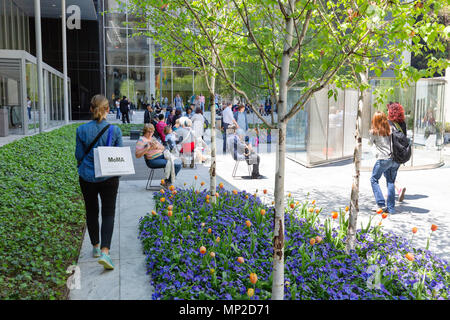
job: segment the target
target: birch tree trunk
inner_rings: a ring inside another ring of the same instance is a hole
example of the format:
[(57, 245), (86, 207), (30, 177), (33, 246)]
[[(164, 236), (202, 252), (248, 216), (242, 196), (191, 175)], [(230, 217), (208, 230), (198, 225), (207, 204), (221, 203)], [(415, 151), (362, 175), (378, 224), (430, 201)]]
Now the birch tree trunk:
[[(355, 141), (354, 158), (353, 180), (351, 194), (351, 198), (349, 212), (349, 223), (347, 232), (346, 251), (348, 255), (351, 250), (355, 250), (356, 236), (357, 220), (357, 216), (359, 212), (359, 192), (360, 174), (360, 170), (362, 150), (362, 136), (361, 132), (362, 124), (362, 115), (364, 104), (364, 91), (359, 90), (357, 118), (356, 122)], [(362, 83), (367, 83), (367, 75), (361, 73), (360, 75)]]
[[(213, 70), (210, 77), (210, 101), (212, 101), (210, 110), (211, 118), (211, 163), (209, 172), (210, 174), (210, 189), (211, 203), (215, 204), (216, 202), (216, 152), (216, 122), (215, 117), (216, 119), (215, 100), (215, 84), (216, 76)], [(213, 51), (211, 61), (214, 66), (216, 62), (216, 58), (215, 56)]]
[[(286, 35), (280, 73), (278, 108), (278, 122), (277, 126), (278, 130), (277, 163), (275, 178), (275, 188), (274, 192), (275, 200), (274, 228), (273, 243), (273, 257), (272, 300), (283, 300), (284, 296), (284, 256), (285, 208), (284, 199), (285, 187), (284, 183), (285, 175), (285, 155), (286, 147), (285, 143), (286, 133), (286, 122), (279, 119), (283, 119), (287, 111), (287, 85), (289, 77), (290, 58), (289, 51), (292, 45), (294, 26), (292, 16), (286, 19)], [(286, 10), (289, 16), (295, 6), (294, 1), (290, 0)]]

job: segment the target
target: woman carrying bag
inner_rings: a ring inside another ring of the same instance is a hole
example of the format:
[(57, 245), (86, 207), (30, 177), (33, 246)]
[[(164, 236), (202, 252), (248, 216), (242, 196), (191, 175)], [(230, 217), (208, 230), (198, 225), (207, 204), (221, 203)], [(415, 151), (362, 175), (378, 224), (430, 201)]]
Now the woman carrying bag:
[[(391, 132), (387, 117), (384, 113), (377, 111), (372, 118), (372, 127), (369, 133), (369, 144), (374, 144), (376, 148), (376, 162), (373, 169), (371, 178), (370, 180), (375, 199), (378, 206), (377, 211), (381, 210), (387, 213), (395, 213), (395, 181), (400, 164), (396, 162), (392, 159), (391, 136)], [(382, 192), (379, 185), (379, 180), (384, 173), (387, 183), (388, 194), (387, 199), (387, 207), (385, 207), (386, 203)]]
[[(114, 269), (114, 265), (109, 254), (114, 225), (116, 201), (119, 184), (119, 177), (107, 177), (95, 178), (94, 159), (94, 154), (93, 149), (99, 146), (107, 146), (122, 147), (122, 134), (119, 127), (110, 125), (106, 122), (106, 118), (109, 112), (109, 106), (108, 101), (103, 95), (95, 95), (91, 101), (91, 106), (90, 110), (93, 114), (93, 120), (78, 127), (76, 133), (76, 148), (75, 155), (78, 162), (78, 170), (80, 187), (83, 194), (86, 210), (86, 218), (88, 231), (93, 249), (93, 257), (100, 257), (98, 263), (104, 266), (105, 269)], [(99, 237), (99, 223), (98, 219), (99, 209), (98, 197), (99, 193), (101, 200), (102, 216), (101, 233), (101, 244)]]

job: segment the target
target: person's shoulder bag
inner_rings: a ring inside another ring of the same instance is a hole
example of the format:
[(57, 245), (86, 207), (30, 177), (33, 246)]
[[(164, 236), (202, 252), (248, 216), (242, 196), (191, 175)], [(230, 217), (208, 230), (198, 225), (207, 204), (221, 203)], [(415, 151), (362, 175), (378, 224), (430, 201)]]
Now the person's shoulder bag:
[[(83, 156), (78, 162), (77, 167), (81, 167), (80, 166), (82, 162), (89, 153), (94, 146), (103, 134), (104, 134), (106, 130), (111, 127), (111, 124), (108, 124), (101, 130), (91, 143), (86, 150), (84, 155)], [(109, 136), (108, 137), (109, 139)]]

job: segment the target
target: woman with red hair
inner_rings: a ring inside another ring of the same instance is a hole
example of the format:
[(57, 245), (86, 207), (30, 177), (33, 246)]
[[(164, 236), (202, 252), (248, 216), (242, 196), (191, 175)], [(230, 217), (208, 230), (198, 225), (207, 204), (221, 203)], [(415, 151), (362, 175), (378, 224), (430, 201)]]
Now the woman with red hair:
[[(377, 213), (380, 209), (384, 212), (391, 213), (395, 213), (395, 181), (398, 169), (400, 165), (392, 159), (391, 150), (391, 129), (387, 117), (383, 112), (377, 111), (372, 118), (372, 127), (369, 133), (370, 135), (370, 144), (374, 144), (376, 148), (376, 162), (373, 169), (371, 179), (370, 179), (372, 188), (378, 208)], [(388, 191), (387, 202), (387, 206), (379, 185), (379, 180), (384, 173), (385, 178), (386, 178)]]
[[(404, 109), (403, 107), (400, 103), (396, 102), (391, 102), (387, 105), (388, 109), (388, 119), (391, 126), (396, 126), (395, 124), (396, 122), (406, 136), (407, 135), (407, 131), (406, 127)], [(395, 186), (396, 190), (398, 194), (398, 201), (401, 202), (403, 201), (406, 190), (407, 189)]]

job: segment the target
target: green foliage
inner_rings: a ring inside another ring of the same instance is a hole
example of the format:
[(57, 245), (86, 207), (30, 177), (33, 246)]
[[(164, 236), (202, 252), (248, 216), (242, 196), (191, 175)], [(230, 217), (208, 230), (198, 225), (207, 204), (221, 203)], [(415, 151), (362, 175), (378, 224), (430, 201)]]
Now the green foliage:
[(53, 131), (23, 138), (0, 148), (0, 300), (7, 299), (66, 299), (66, 269), (77, 262), (82, 239), (84, 224), (84, 205), (78, 183), (78, 176), (75, 157), (75, 137), (77, 125), (70, 125)]
[(129, 136), (131, 130), (138, 130), (142, 132), (143, 128), (144, 128), (144, 124), (125, 124), (121, 123), (123, 124), (114, 124), (114, 125), (119, 127), (120, 128), (122, 132), (122, 136)]

